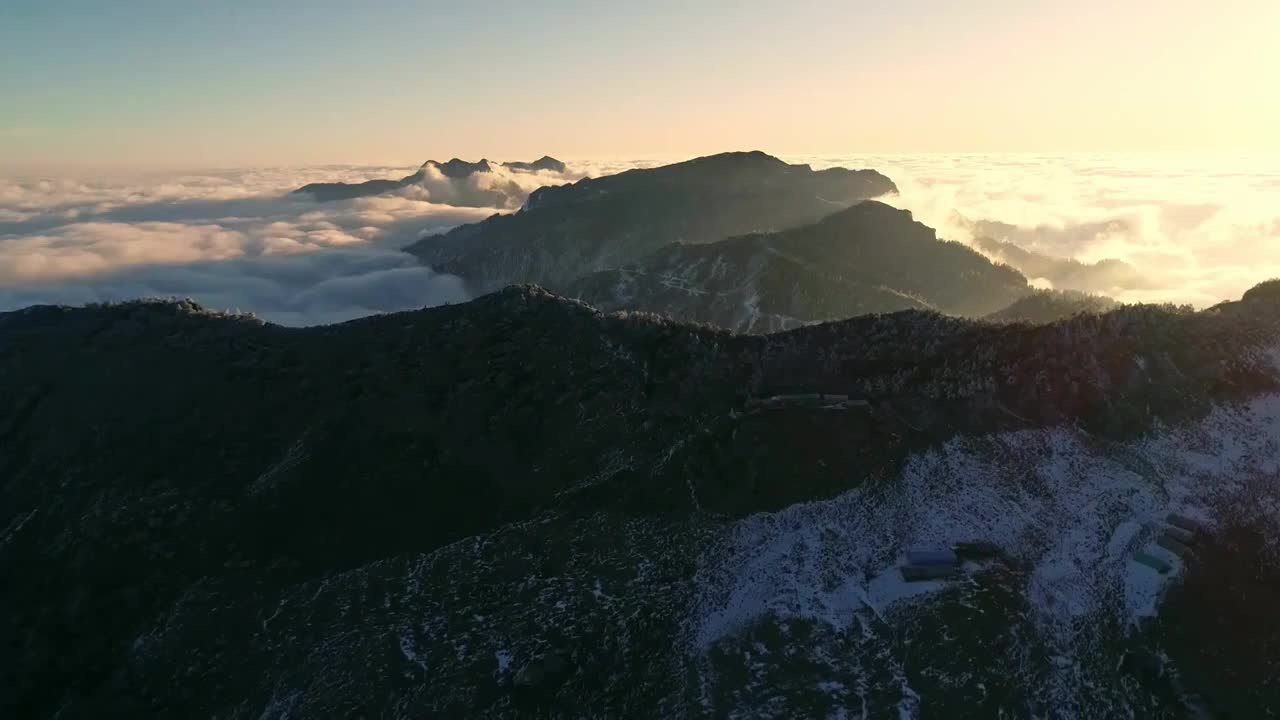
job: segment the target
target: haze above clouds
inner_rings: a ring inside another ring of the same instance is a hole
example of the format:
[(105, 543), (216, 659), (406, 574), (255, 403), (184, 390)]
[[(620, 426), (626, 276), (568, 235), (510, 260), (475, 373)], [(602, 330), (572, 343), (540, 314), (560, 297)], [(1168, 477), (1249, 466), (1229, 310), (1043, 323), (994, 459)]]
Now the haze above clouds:
[[(433, 273), (399, 250), (423, 234), (483, 219), (498, 209), (454, 206), (470, 193), (504, 189), (503, 210), (511, 211), (536, 187), (658, 163), (650, 160), (571, 163), (567, 174), (502, 172), (458, 182), (440, 178), (391, 195), (325, 203), (286, 193), (306, 183), (404, 177), (417, 167), (327, 167), (123, 175), (109, 179), (0, 178), (0, 311), (41, 303), (78, 303), (152, 296), (185, 296), (214, 308), (248, 310), (270, 321), (297, 326), (333, 322), (370, 314), (466, 300), (468, 296), (459, 278)], [(1114, 257), (1136, 266), (1139, 277), (1114, 286), (1092, 281), (1074, 288), (1104, 293), (1125, 301), (1173, 301), (1203, 306), (1238, 296), (1259, 280), (1280, 276), (1280, 167), (1247, 160), (1125, 156), (961, 155), (787, 156), (793, 162), (875, 168), (891, 176), (903, 193), (887, 201), (906, 208), (945, 237), (970, 241), (981, 235), (1010, 241), (1036, 253), (1091, 262)]]

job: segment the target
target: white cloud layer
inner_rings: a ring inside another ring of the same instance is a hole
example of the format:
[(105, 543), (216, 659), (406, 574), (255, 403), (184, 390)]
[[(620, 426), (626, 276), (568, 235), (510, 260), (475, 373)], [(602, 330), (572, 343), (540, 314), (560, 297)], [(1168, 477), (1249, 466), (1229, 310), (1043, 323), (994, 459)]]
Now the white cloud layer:
[[(462, 206), (492, 196), (503, 210), (515, 210), (536, 187), (651, 165), (659, 161), (601, 160), (574, 164), (567, 174), (505, 170), (459, 181), (431, 174), (422, 184), (388, 195), (325, 203), (286, 193), (311, 182), (353, 182), (410, 175), (417, 167), (326, 167), (141, 175), (94, 179), (0, 178), (0, 311), (41, 303), (78, 303), (149, 296), (189, 296), (210, 307), (242, 309), (283, 324), (312, 324), (467, 299), (459, 279), (433, 273), (398, 250), (424, 234), (488, 217), (494, 208)], [(1097, 274), (1086, 289), (1129, 301), (1176, 301), (1204, 305), (1238, 296), (1256, 282), (1280, 275), (1280, 168), (1244, 161), (1067, 156), (857, 156), (786, 157), (819, 168), (835, 165), (876, 168), (893, 178), (903, 193), (891, 202), (907, 208), (946, 237), (969, 241), (980, 235), (1009, 240), (1032, 252), (1089, 262), (1115, 257), (1136, 266), (1140, 278)]]
[(1191, 157), (1187, 156), (890, 155), (789, 158), (819, 167), (838, 165), (874, 167), (890, 176), (902, 190), (900, 198), (889, 201), (913, 211), (917, 219), (939, 229), (941, 235), (966, 242), (982, 235), (1010, 241), (1033, 252), (1090, 263), (1106, 259), (1119, 259), (1137, 267), (1141, 282), (1075, 288), (1104, 293), (1127, 302), (1169, 301), (1204, 306), (1226, 299), (1235, 299), (1258, 281), (1280, 276), (1280, 163), (1274, 158)]
[(0, 177), (0, 311), (41, 303), (78, 303), (156, 296), (188, 296), (209, 307), (248, 310), (270, 321), (294, 325), (326, 323), (377, 313), (466, 300), (467, 295), (459, 278), (434, 273), (398, 250), (426, 233), (486, 218), (496, 209), (455, 205), (489, 192), (505, 210), (516, 210), (531, 190), (570, 179), (553, 173), (502, 171), (460, 180), (431, 176), (422, 184), (388, 195), (325, 203), (286, 193), (310, 182), (351, 182), (409, 175), (415, 168), (325, 167), (300, 169), (256, 169), (180, 175), (140, 175), (92, 180)]

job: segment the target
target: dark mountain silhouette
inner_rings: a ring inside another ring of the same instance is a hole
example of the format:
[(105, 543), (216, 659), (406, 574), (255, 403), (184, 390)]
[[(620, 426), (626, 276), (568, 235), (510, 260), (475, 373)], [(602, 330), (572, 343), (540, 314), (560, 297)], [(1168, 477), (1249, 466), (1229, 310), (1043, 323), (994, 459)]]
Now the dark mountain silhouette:
[(635, 309), (662, 313), (681, 320), (709, 323), (741, 332), (768, 332), (868, 313), (930, 308), (956, 315), (980, 316), (1006, 306), (1030, 292), (1025, 279), (1013, 269), (996, 265), (961, 243), (939, 241), (933, 230), (913, 220), (909, 212), (868, 200), (831, 215), (814, 224), (774, 233), (749, 235), (701, 245), (672, 244), (625, 268), (594, 273), (569, 284), (565, 292), (606, 310)]
[(549, 156), (544, 156), (533, 162), (508, 162), (503, 164), (508, 168), (521, 171), (546, 171), (558, 173), (565, 173), (567, 169), (566, 165), (562, 162)]
[(454, 158), (444, 163), (438, 163), (434, 161), (427, 161), (418, 172), (422, 172), (431, 167), (437, 168), (444, 176), (456, 179), (464, 178), (476, 173), (488, 173), (493, 171), (492, 166), (485, 158), (473, 163)]
[[(582, 717), (721, 717), (769, 711), (785, 717), (822, 717), (850, 705), (877, 717), (906, 712), (1006, 716), (1183, 717), (1194, 703), (1246, 718), (1278, 705), (1275, 623), (1258, 622), (1223, 646), (1221, 617), (1262, 617), (1280, 568), (1261, 542), (1275, 518), (1231, 514), (1260, 506), (1273, 481), (1245, 483), (1255, 469), (1273, 466), (1280, 304), (1266, 287), (1204, 313), (1138, 305), (1038, 326), (974, 322), (921, 311), (859, 317), (766, 336), (739, 335), (637, 313), (607, 314), (534, 288), (516, 286), (465, 304), (293, 330), (178, 303), (141, 302), (74, 309), (42, 306), (0, 315), (0, 634), (8, 640), (0, 703), (11, 717)], [(1157, 575), (1127, 559), (1157, 536), (1149, 521), (1172, 509), (1197, 513), (1207, 527), (1183, 566), (1196, 596), (1173, 589), (1157, 620), (1128, 623), (1130, 598)], [(966, 539), (997, 544), (961, 568), (962, 581), (903, 585), (893, 565), (904, 547)], [(1236, 460), (1219, 468), (1202, 453), (1229, 439)], [(1195, 498), (1240, 498), (1241, 502), (1182, 509)], [(853, 244), (851, 259), (885, 252)]]
[(387, 194), (412, 184), (420, 178), (416, 173), (398, 180), (378, 179), (357, 183), (346, 183), (342, 182), (328, 183), (312, 183), (293, 191), (293, 194), (304, 194), (309, 195), (319, 202), (326, 202)]
[(406, 249), (438, 271), (460, 275), (479, 291), (493, 290), (511, 283), (533, 282), (561, 289), (586, 274), (626, 266), (671, 243), (701, 244), (751, 232), (778, 230), (806, 224), (862, 200), (897, 191), (891, 180), (874, 171), (837, 168), (815, 171), (805, 165), (791, 165), (758, 151), (715, 155), (652, 169), (640, 169), (533, 191), (520, 213), (497, 216), (421, 240)]
[[(312, 183), (299, 188), (291, 193), (309, 195), (318, 201), (325, 202), (380, 195), (423, 183), (430, 169), (438, 170), (444, 177), (456, 180), (465, 180), (476, 173), (493, 173), (493, 166), (486, 158), (474, 163), (455, 158), (443, 163), (432, 160), (427, 161), (414, 173), (396, 180), (390, 179), (378, 179), (357, 183)], [(507, 196), (502, 193), (464, 194), (450, 198), (452, 204), (465, 206), (505, 208), (507, 204)], [(513, 162), (499, 163), (504, 167), (520, 172), (545, 171), (564, 173), (567, 167), (561, 162), (547, 155), (534, 162)]]

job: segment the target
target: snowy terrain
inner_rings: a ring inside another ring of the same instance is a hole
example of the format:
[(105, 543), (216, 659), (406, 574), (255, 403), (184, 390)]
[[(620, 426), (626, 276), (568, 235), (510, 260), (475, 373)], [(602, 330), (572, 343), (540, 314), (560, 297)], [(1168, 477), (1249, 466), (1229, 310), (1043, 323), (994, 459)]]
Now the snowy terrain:
[[(865, 654), (868, 629), (884, 623), (907, 624), (990, 584), (992, 577), (1018, 596), (1001, 602), (1025, 609), (1024, 628), (1034, 633), (1034, 641), (1006, 649), (1018, 654), (1033, 646), (1048, 656), (1048, 664), (1029, 656), (1002, 658), (1021, 674), (1047, 674), (1048, 696), (1034, 700), (1062, 710), (1062, 717), (1096, 717), (1125, 694), (1117, 687), (1109, 698), (1107, 671), (1123, 660), (1123, 648), (1113, 638), (1158, 611), (1161, 591), (1181, 570), (1179, 557), (1153, 544), (1166, 517), (1171, 511), (1212, 524), (1220, 500), (1244, 489), (1244, 479), (1275, 475), (1280, 467), (1280, 395), (1265, 395), (1239, 407), (1219, 407), (1202, 421), (1186, 427), (1161, 429), (1145, 440), (1113, 445), (1073, 429), (1061, 428), (954, 439), (941, 448), (911, 457), (898, 480), (850, 491), (838, 497), (745, 518), (705, 555), (698, 582), (699, 604), (689, 623), (692, 653), (737, 652), (749, 669), (753, 652), (743, 638), (758, 634), (764, 626), (792, 627), (799, 621), (825, 641), (790, 648), (843, 679), (835, 705), (864, 707), (867, 699), (849, 677), (865, 679), (907, 663), (910, 650), (885, 639), (886, 651)], [(906, 584), (896, 570), (907, 547), (943, 548), (972, 539), (999, 543), (1008, 557), (985, 567), (968, 562), (964, 579)], [(922, 717), (929, 695), (901, 683), (903, 717)], [(1139, 549), (1163, 558), (1175, 569), (1166, 577), (1132, 559)], [(849, 640), (858, 641), (862, 657), (832, 655)], [(723, 676), (712, 669), (706, 681), (713, 689)], [(773, 682), (761, 664), (758, 681)], [(1007, 707), (1014, 717), (1023, 717), (1018, 707)]]

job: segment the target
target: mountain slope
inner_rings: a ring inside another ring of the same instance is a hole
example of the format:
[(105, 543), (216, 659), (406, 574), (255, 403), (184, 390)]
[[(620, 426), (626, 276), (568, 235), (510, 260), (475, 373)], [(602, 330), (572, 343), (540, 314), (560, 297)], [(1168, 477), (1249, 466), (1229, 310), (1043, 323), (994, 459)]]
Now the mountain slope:
[(865, 199), (897, 191), (891, 180), (873, 171), (836, 168), (816, 172), (804, 165), (791, 165), (759, 152), (719, 154), (652, 169), (642, 169), (533, 191), (521, 212), (492, 218), (420, 240), (406, 249), (438, 271), (459, 275), (480, 292), (529, 281), (560, 289), (587, 273), (622, 267), (670, 243), (701, 244), (751, 232), (788, 228), (813, 222), (828, 214)]
[[(485, 159), (472, 163), (455, 158), (443, 163), (428, 159), (414, 174), (397, 179), (376, 179), (358, 183), (311, 183), (295, 190), (291, 193), (309, 195), (319, 202), (327, 202), (380, 195), (415, 186), (426, 186), (433, 180), (444, 178), (465, 181), (478, 174), (493, 174), (495, 165)], [(450, 204), (475, 207), (508, 208), (511, 193), (497, 187), (481, 187), (478, 183), (473, 192), (449, 193)], [(548, 171), (563, 174), (566, 170), (565, 164), (547, 155), (533, 162), (512, 162), (496, 163), (498, 167), (520, 172)]]
[[(743, 336), (640, 314), (609, 314), (524, 286), (458, 305), (305, 329), (282, 328), (181, 304), (141, 303), (79, 309), (39, 307), (0, 316), (0, 563), (9, 582), (0, 600), (0, 632), (13, 640), (15, 668), (0, 684), (0, 703), (17, 717), (198, 716), (826, 716), (840, 709), (920, 717), (960, 707), (967, 714), (1183, 717), (1189, 691), (1257, 717), (1278, 696), (1264, 683), (1227, 698), (1209, 696), (1219, 680), (1193, 606), (1175, 603), (1169, 624), (1125, 625), (1157, 597), (1155, 584), (1125, 559), (1153, 536), (1145, 523), (1171, 509), (1203, 517), (1217, 538), (1236, 526), (1223, 501), (1275, 488), (1280, 422), (1276, 360), (1280, 307), (1266, 290), (1201, 314), (1137, 306), (1042, 326), (982, 324), (915, 311), (835, 322), (768, 336)], [(966, 566), (967, 581), (906, 586), (894, 580), (894, 558), (905, 547), (966, 538), (998, 542), (1006, 559)], [(807, 392), (851, 394), (858, 402), (758, 402), (752, 399)], [(1261, 655), (1243, 646), (1221, 656), (1238, 667)], [(1189, 561), (1187, 581), (1206, 570)]]
[(870, 313), (931, 308), (958, 315), (981, 315), (1004, 307), (1030, 292), (1023, 277), (1007, 267), (997, 266), (962, 244), (939, 241), (933, 230), (912, 220), (911, 213), (867, 200), (809, 225), (774, 233), (745, 236), (702, 245), (670, 245), (629, 267), (594, 273), (570, 284), (565, 293), (607, 310), (636, 309), (666, 314), (681, 320), (710, 323), (740, 332), (769, 332)]

